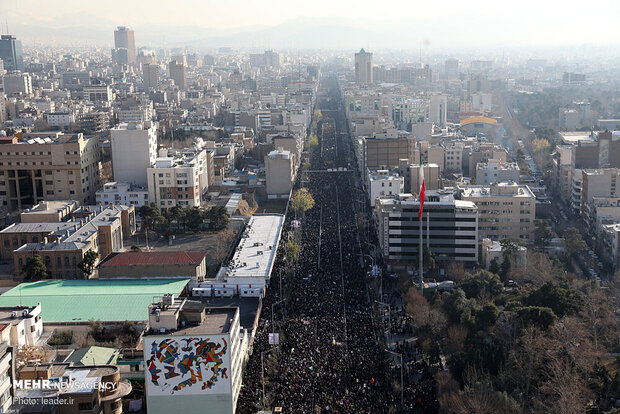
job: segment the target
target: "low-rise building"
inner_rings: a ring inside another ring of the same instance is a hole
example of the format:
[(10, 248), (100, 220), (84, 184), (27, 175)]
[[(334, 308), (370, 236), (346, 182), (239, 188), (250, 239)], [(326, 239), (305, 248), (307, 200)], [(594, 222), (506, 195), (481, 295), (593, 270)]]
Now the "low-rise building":
[(177, 411), (187, 413), (204, 411), (206, 406), (211, 414), (235, 414), (237, 401), (242, 383), (242, 372), (247, 350), (248, 336), (241, 334), (239, 308), (217, 308), (209, 307), (200, 301), (176, 300), (170, 296), (164, 296), (161, 300), (149, 306), (149, 334), (144, 336), (145, 384), (148, 410), (150, 414), (166, 414)]
[(64, 201), (47, 201), (41, 202), (29, 209), (27, 209), (20, 214), (20, 221), (23, 223), (56, 223), (67, 220), (71, 215), (71, 213), (77, 209), (79, 205), (78, 201), (70, 200)]
[(0, 307), (0, 342), (4, 342), (11, 346), (35, 345), (43, 332), (43, 324), (41, 315), (42, 305), (39, 303), (32, 306), (6, 306)]
[(96, 192), (96, 202), (105, 206), (112, 204), (134, 205), (137, 208), (149, 204), (149, 193), (147, 188), (137, 187), (132, 187), (129, 183), (117, 182), (110, 182), (103, 185), (103, 187)]
[[(495, 261), (500, 266), (504, 260), (504, 250), (502, 244), (498, 241), (494, 241), (485, 238), (482, 242), (482, 262), (484, 267), (489, 270), (492, 262)], [(524, 246), (518, 246), (516, 251), (511, 253), (510, 258), (511, 270), (525, 270), (527, 263), (527, 248)]]
[(207, 271), (206, 256), (205, 251), (155, 252), (118, 252), (110, 254), (98, 266), (99, 279), (120, 278), (156, 278), (187, 277), (191, 278), (193, 283), (203, 283)]

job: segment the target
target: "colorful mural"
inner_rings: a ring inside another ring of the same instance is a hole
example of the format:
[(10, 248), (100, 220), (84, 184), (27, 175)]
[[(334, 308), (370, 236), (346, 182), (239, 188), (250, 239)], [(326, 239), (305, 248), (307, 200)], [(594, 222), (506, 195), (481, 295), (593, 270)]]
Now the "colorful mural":
[(228, 343), (225, 337), (214, 338), (210, 337), (174, 337), (162, 338), (158, 337), (144, 344), (151, 349), (149, 354), (145, 352), (147, 375), (147, 387), (150, 395), (192, 394), (209, 392), (214, 393), (225, 393), (230, 392), (230, 384), (229, 375), (230, 359), (228, 353)]

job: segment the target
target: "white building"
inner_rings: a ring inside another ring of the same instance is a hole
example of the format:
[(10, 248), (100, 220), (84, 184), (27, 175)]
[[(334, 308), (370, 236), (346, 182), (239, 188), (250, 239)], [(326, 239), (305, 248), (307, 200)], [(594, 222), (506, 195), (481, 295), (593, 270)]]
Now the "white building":
[[(504, 257), (503, 247), (499, 241), (493, 241), (485, 237), (482, 242), (482, 262), (484, 267), (488, 270), (490, 267), (494, 259), (499, 266), (503, 263)], [(511, 261), (511, 270), (525, 270), (527, 263), (527, 248), (524, 246), (518, 246), (517, 251), (512, 254)]]
[(147, 188), (133, 187), (128, 183), (118, 182), (110, 182), (103, 185), (103, 187), (96, 192), (96, 202), (105, 206), (112, 204), (134, 205), (137, 208), (149, 204), (149, 193)]
[(115, 99), (115, 95), (109, 85), (85, 85), (83, 88), (83, 95), (84, 99), (93, 102), (101, 102), (110, 103)]
[(13, 346), (35, 345), (43, 332), (43, 323), (41, 315), (41, 303), (33, 307), (24, 306), (20, 307), (0, 307), (0, 335), (1, 341)]
[(359, 52), (355, 54), (355, 77), (357, 85), (373, 84), (373, 77), (372, 62), (373, 54), (367, 52), (362, 48)]
[(295, 157), (291, 152), (279, 148), (272, 151), (265, 157), (266, 179), (266, 190), (268, 198), (286, 198), (289, 196), (295, 176)]
[(247, 354), (249, 338), (246, 331), (241, 331), (239, 307), (220, 308), (210, 307), (199, 301), (179, 300), (170, 295), (164, 295), (161, 300), (149, 306), (149, 334), (144, 336), (144, 351), (146, 395), (149, 414), (207, 412), (214, 414), (235, 414), (238, 396), (242, 385), (242, 373)]
[(172, 208), (177, 205), (182, 206), (200, 206), (202, 198), (208, 190), (209, 172), (206, 149), (195, 152), (188, 152), (166, 157), (157, 158), (154, 165), (147, 169), (149, 198), (150, 202), (156, 203), (160, 209)]
[(519, 181), (520, 173), (520, 169), (517, 163), (511, 162), (507, 162), (505, 163), (495, 159), (490, 159), (485, 163), (478, 163), (476, 169), (476, 185), (488, 185), (494, 182), (510, 181), (517, 182)]
[(369, 192), (370, 203), (374, 208), (376, 199), (388, 196), (391, 197), (400, 194), (404, 192), (404, 177), (400, 176), (397, 174), (390, 174), (389, 170), (378, 170), (375, 172), (368, 172)]
[(472, 105), (474, 111), (485, 112), (490, 112), (492, 109), (492, 93), (476, 93), (471, 95)]
[(157, 123), (146, 122), (144, 123), (124, 123), (119, 125), (111, 130), (112, 163), (115, 181), (128, 183), (135, 186), (143, 187), (147, 187), (147, 168), (154, 164), (157, 157)]
[(255, 214), (250, 219), (243, 232), (242, 236), (231, 261), (220, 269), (215, 279), (201, 283), (192, 290), (194, 296), (203, 296), (230, 297), (234, 296), (249, 297), (262, 297), (265, 292), (265, 287), (269, 282), (279, 243), (284, 222), (284, 215), (267, 215)]
[(28, 96), (32, 95), (33, 91), (32, 84), (32, 80), (30, 74), (28, 73), (15, 72), (4, 75), (3, 79), (4, 91), (5, 94), (10, 97), (14, 95), (23, 95)]
[(445, 127), (447, 120), (447, 95), (439, 94), (434, 94), (430, 96), (429, 115), (429, 121), (435, 125), (441, 127)]
[(46, 113), (45, 116), (46, 122), (51, 126), (59, 128), (67, 128), (71, 124), (75, 122), (75, 117), (73, 113)]

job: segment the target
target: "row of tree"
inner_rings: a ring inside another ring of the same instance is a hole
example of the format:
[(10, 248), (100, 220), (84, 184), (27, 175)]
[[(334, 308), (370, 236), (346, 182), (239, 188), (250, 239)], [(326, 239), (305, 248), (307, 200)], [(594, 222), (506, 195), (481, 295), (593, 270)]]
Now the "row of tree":
[(171, 224), (175, 224), (185, 230), (194, 231), (199, 231), (206, 228), (217, 231), (223, 229), (228, 225), (229, 217), (228, 213), (225, 207), (221, 206), (216, 206), (206, 209), (206, 208), (190, 206), (175, 206), (162, 213), (155, 203), (140, 207), (138, 211), (142, 221), (142, 228), (149, 230), (154, 230), (162, 233), (168, 231)]

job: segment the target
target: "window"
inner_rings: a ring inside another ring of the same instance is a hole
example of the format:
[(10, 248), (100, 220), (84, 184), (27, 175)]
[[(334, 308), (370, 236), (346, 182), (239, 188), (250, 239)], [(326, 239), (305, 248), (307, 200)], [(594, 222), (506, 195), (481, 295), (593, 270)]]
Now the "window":
[(59, 269), (62, 265), (61, 257), (57, 257), (57, 267), (59, 267)]

